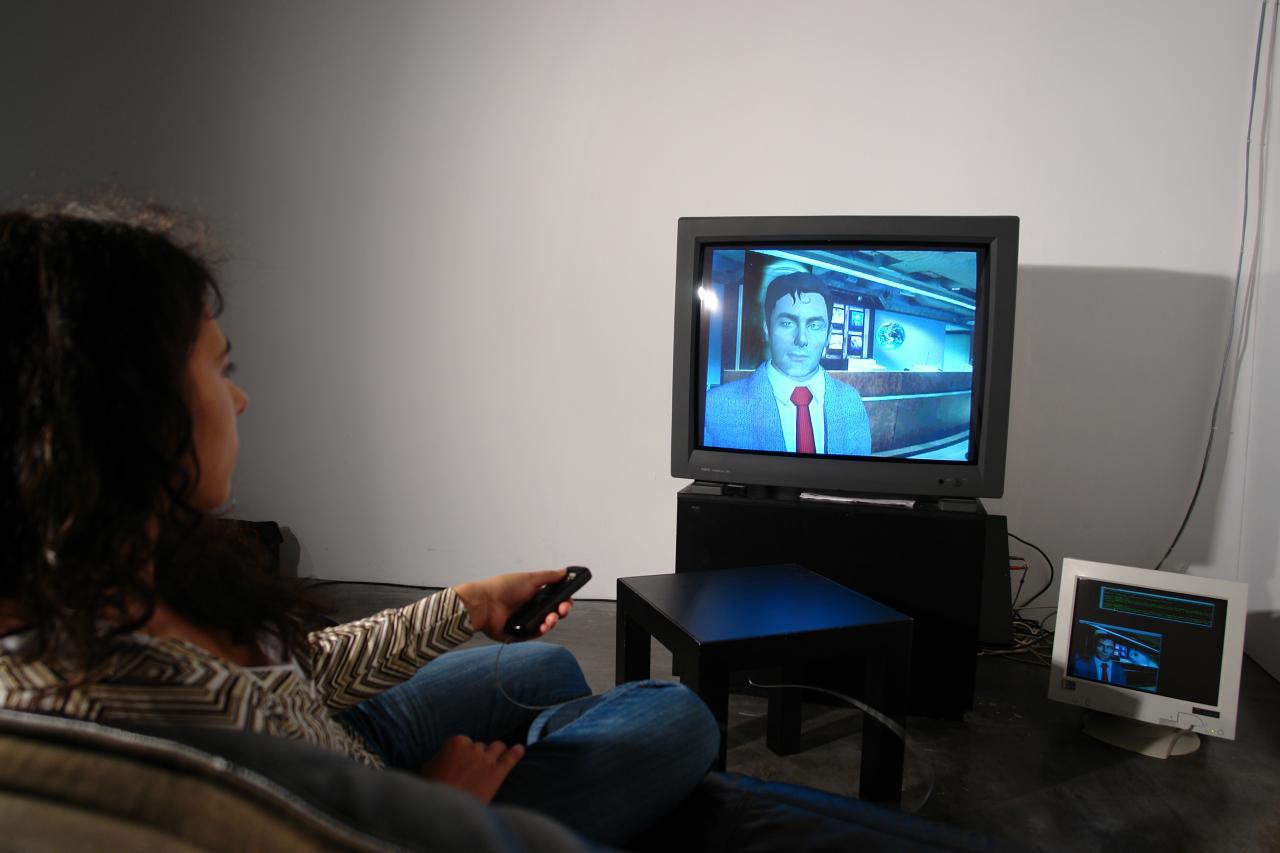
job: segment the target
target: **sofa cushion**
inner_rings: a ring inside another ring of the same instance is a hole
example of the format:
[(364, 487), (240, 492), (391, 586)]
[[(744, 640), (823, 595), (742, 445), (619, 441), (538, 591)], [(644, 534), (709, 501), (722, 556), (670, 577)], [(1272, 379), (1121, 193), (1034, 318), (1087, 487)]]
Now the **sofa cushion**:
[(658, 853), (729, 853), (766, 853), (781, 850), (802, 850), (806, 853), (845, 853), (850, 850), (919, 853), (926, 851), (963, 851), (967, 853), (999, 853), (1034, 849), (1003, 839), (984, 836), (881, 806), (802, 786), (767, 781), (732, 773), (711, 773), (672, 814), (633, 843), (636, 850)]
[(275, 783), (312, 806), (362, 832), (410, 850), (456, 850), (474, 853), (491, 850), (572, 851), (588, 849), (584, 840), (552, 819), (523, 807), (500, 805), (485, 806), (472, 796), (450, 786), (395, 769), (381, 769), (365, 766), (343, 755), (305, 743), (253, 733), (211, 728), (146, 726), (133, 729), (138, 732), (171, 740), (228, 760)]
[(44, 715), (0, 710), (0, 824), (24, 826), (23, 849), (352, 850), (433, 850), (479, 852), (584, 850), (576, 835), (542, 815), (512, 807), (488, 807), (459, 790), (402, 773), (365, 767), (341, 755), (303, 743), (229, 730), (155, 728), (133, 731)]
[(14, 731), (5, 719), (0, 732), (0, 823), (6, 827), (5, 842), (23, 850), (127, 849), (276, 850), (296, 849), (377, 851), (388, 846), (348, 828), (280, 792), (240, 776), (223, 762), (215, 767), (188, 751), (174, 752), (170, 745), (83, 729), (49, 738), (47, 732)]

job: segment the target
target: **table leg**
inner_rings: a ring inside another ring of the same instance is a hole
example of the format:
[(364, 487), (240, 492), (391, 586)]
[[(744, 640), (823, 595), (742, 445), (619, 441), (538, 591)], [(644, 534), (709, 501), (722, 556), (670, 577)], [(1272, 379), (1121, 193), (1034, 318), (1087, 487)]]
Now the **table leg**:
[[(906, 710), (910, 684), (910, 629), (892, 632), (881, 649), (867, 655), (864, 695), (867, 704), (891, 719), (905, 730)], [(900, 803), (903, 774), (905, 743), (896, 733), (870, 715), (864, 715), (859, 782), (859, 799), (895, 804)]]
[(708, 707), (717, 723), (720, 733), (720, 745), (714, 770), (725, 771), (727, 758), (727, 729), (729, 686), (728, 671), (713, 665), (696, 656), (682, 658), (683, 664), (681, 678), (682, 683), (699, 696)]
[(619, 608), (616, 618), (615, 665), (615, 682), (619, 684), (629, 681), (644, 680), (650, 678), (650, 638), (648, 632), (626, 614), (623, 610)]
[[(800, 690), (792, 688), (771, 688), (768, 693), (766, 744), (771, 751), (778, 755), (790, 755), (800, 751), (801, 718), (802, 703)], [(802, 683), (802, 673), (797, 669), (788, 667), (777, 670), (770, 678), (770, 683), (785, 684)]]

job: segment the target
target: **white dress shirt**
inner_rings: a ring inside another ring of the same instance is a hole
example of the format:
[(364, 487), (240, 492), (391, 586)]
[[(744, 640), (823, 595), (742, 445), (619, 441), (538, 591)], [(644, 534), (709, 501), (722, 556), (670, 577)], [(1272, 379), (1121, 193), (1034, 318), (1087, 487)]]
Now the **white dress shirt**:
[(824, 410), (825, 384), (825, 372), (821, 367), (806, 381), (798, 381), (787, 376), (773, 366), (771, 361), (766, 368), (778, 408), (786, 451), (796, 453), (797, 406), (791, 401), (792, 391), (801, 384), (810, 390), (812, 397), (809, 406), (811, 422), (813, 427), (816, 454), (825, 452)]

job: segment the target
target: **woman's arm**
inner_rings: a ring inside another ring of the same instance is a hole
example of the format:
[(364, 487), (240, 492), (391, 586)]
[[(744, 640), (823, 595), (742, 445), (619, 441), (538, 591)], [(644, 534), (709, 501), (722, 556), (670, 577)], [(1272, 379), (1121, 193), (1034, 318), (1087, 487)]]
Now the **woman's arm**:
[(335, 711), (348, 708), (408, 679), (429, 661), (469, 639), (474, 633), (465, 605), (453, 589), (446, 589), (401, 608), (389, 609), (360, 620), (312, 632), (308, 637), (312, 679), (327, 705)]
[[(460, 584), (398, 609), (388, 609), (362, 620), (312, 632), (308, 637), (311, 675), (326, 704), (335, 711), (351, 707), (411, 677), (432, 659), (469, 639), (477, 629), (496, 640), (509, 640), (502, 628), (512, 613), (544, 585), (564, 578), (565, 569), (499, 575), (482, 581)], [(569, 613), (573, 603), (566, 601), (547, 616), (538, 633), (544, 634)]]

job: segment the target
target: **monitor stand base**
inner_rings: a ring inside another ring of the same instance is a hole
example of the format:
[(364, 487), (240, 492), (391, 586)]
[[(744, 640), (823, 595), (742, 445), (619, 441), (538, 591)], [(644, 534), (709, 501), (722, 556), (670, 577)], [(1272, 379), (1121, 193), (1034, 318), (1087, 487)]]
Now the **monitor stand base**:
[(1100, 713), (1091, 714), (1084, 727), (1084, 732), (1098, 740), (1137, 753), (1161, 759), (1193, 753), (1199, 748), (1200, 740), (1197, 734), (1188, 730)]

